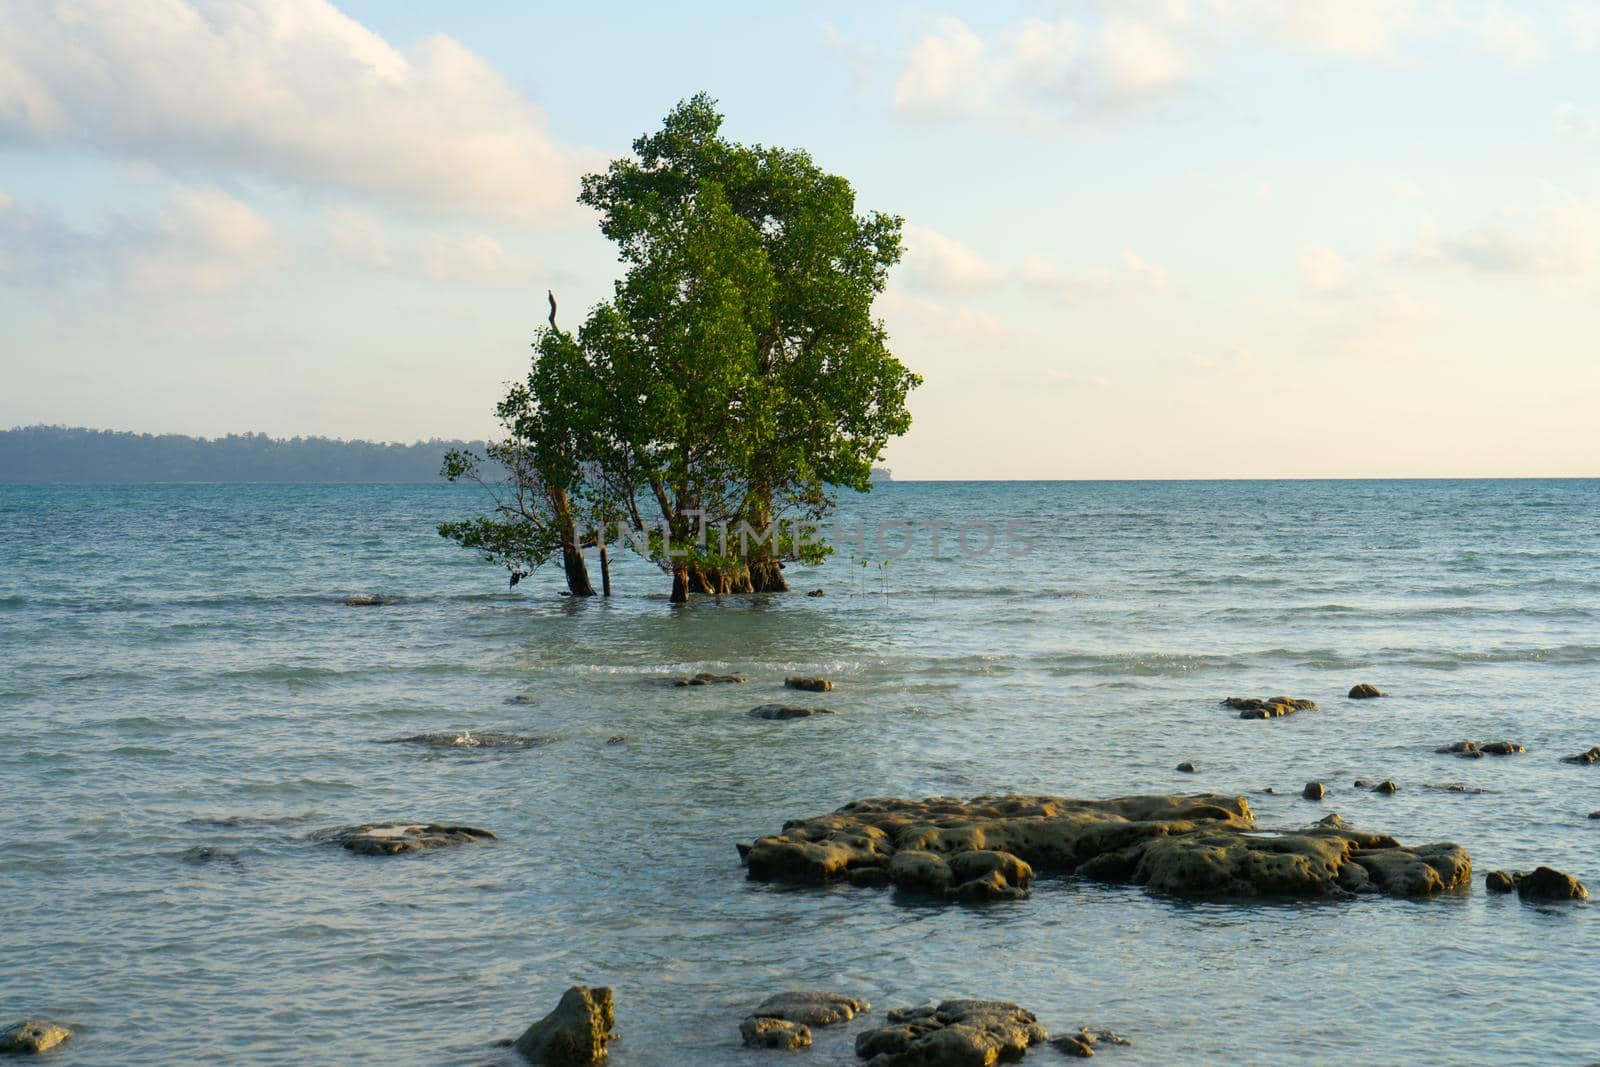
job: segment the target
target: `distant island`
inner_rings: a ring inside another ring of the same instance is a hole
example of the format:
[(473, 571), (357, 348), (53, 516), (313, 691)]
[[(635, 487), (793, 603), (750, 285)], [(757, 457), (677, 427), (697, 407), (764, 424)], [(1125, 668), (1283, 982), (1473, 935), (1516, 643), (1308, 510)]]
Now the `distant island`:
[(174, 482), (263, 483), (418, 483), (439, 481), (442, 458), (449, 449), (482, 449), (482, 442), (434, 440), (403, 444), (315, 437), (275, 438), (259, 433), (233, 434), (212, 439), (174, 434), (151, 434), (49, 426), (33, 426), (0, 431), (0, 484), (117, 484)]
[[(216, 438), (34, 425), (0, 431), (0, 484), (266, 483), (423, 483), (439, 481), (443, 454), (453, 449), (483, 450), (485, 442), (437, 439), (405, 444), (317, 437), (274, 438), (260, 433), (233, 434)], [(873, 468), (873, 482), (891, 481), (889, 469)]]

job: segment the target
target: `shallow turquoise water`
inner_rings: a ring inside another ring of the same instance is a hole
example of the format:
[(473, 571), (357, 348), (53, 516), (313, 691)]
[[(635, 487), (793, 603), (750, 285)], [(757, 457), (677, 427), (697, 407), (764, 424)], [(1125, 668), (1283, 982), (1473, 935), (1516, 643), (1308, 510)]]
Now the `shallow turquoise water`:
[[(1558, 761), (1600, 741), (1600, 482), (890, 484), (844, 508), (868, 520), (1031, 520), (1032, 554), (932, 555), (926, 541), (886, 568), (842, 558), (791, 580), (829, 594), (667, 605), (665, 579), (636, 561), (619, 565), (619, 598), (579, 603), (559, 598), (553, 571), (507, 592), (503, 576), (433, 534), (435, 522), (477, 505), (459, 486), (0, 488), (0, 812), (9, 837), (0, 866), (0, 1021), (42, 1013), (80, 1028), (61, 1063), (485, 1063), (576, 980), (617, 987), (621, 1064), (753, 1064), (773, 1057), (737, 1046), (742, 1010), (769, 992), (800, 984), (868, 996), (880, 1009), (954, 994), (1015, 998), (1057, 1030), (1091, 1022), (1130, 1034), (1136, 1046), (1103, 1054), (1126, 1064), (1335, 1062), (1580, 1063), (1600, 1058), (1589, 1012), (1600, 989), (1600, 906), (1536, 907), (1483, 894), (1483, 870), (1548, 863), (1600, 885), (1600, 771)], [(1299, 826), (1335, 809), (1362, 828), (1467, 845), (1479, 874), (1469, 895), (1439, 901), (1282, 905), (1169, 902), (1125, 888), (1042, 880), (1029, 901), (988, 908), (930, 908), (870, 889), (790, 890), (745, 882), (732, 845), (862, 796), (1032, 791), (1088, 796), (1206, 789), (1247, 794), (1265, 826)], [(306, 842), (312, 828), (379, 818), (451, 819), (495, 829), (499, 844), (394, 860), (364, 859)], [(795, 670), (832, 676), (834, 717), (777, 724), (747, 718)], [(457, 728), (551, 734), (552, 744), (527, 751), (437, 753), (375, 740)], [(1323, 709), (1268, 723), (1238, 721), (1217, 700), (1282, 691), (1319, 700)], [(1466, 737), (1522, 741), (1528, 755), (1468, 762), (1432, 750)], [(674, 691), (650, 679), (696, 669), (745, 671), (749, 684)], [(847, 1062), (850, 1031), (820, 1037), (810, 1062)], [(1353, 790), (1354, 777), (1393, 777), (1403, 788), (1390, 798)], [(344, 608), (342, 597), (373, 591), (400, 599), (384, 609)], [(194, 864), (183, 853), (205, 845), (237, 854), (238, 863)], [(1357, 680), (1393, 692), (1382, 702), (1341, 699)], [(1297, 798), (1310, 778), (1333, 790), (1320, 805)]]

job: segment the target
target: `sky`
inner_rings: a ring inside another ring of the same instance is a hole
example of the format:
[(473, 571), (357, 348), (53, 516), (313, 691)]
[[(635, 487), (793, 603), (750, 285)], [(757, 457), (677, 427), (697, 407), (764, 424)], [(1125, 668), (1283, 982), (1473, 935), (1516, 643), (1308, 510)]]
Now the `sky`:
[(878, 304), (896, 355), (926, 379), (910, 400), (915, 425), (884, 457), (900, 479), (1029, 478), (1588, 476), (1600, 475), (1600, 0), (1123, 0), (1119, 2), (559, 4), (281, 0), (0, 0), (0, 427), (40, 423), (208, 435), (248, 431), (394, 440), (489, 436), (504, 383), (523, 374), (552, 289), (569, 326), (609, 293), (620, 266), (576, 196), (580, 176), (623, 154), (679, 100), (703, 89), (718, 99), (733, 139), (803, 148), (856, 187), (859, 208), (904, 216), (907, 253)]

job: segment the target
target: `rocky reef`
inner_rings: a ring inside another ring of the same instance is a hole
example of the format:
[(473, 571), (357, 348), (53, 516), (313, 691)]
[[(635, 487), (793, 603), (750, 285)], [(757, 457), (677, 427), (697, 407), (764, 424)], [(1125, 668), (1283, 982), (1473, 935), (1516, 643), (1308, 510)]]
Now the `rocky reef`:
[(1078, 876), (1108, 883), (1141, 885), (1153, 893), (1190, 897), (1331, 898), (1373, 893), (1418, 898), (1460, 888), (1470, 882), (1471, 859), (1460, 845), (1445, 843), (1407, 847), (1391, 837), (1327, 823), (1286, 832), (1259, 830), (1245, 798), (1201, 793), (1193, 796), (1131, 796), (1102, 801), (1048, 796), (988, 796), (970, 800), (874, 798), (853, 802), (830, 814), (787, 822), (780, 833), (738, 847), (751, 880), (799, 883), (849, 882), (857, 885), (888, 886), (957, 902), (1026, 898), (1035, 873)]

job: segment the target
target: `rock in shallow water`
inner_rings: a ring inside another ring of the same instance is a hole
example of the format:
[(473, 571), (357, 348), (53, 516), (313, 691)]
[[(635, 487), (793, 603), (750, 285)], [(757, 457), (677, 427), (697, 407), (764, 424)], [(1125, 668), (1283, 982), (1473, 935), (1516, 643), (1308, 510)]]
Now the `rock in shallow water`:
[(751, 1017), (775, 1018), (817, 1027), (829, 1026), (845, 1022), (870, 1010), (871, 1004), (865, 1000), (825, 991), (794, 990), (782, 992), (769, 997), (753, 1010)]
[(1284, 833), (1258, 831), (1246, 799), (1205, 793), (1197, 796), (1136, 796), (1097, 801), (1045, 796), (980, 797), (973, 800), (875, 798), (854, 802), (829, 815), (787, 822), (782, 832), (740, 848), (752, 880), (815, 883), (845, 880), (858, 884), (886, 884), (961, 901), (1025, 897), (1034, 873), (1072, 874), (1109, 883), (1143, 885), (1151, 892), (1185, 896), (1310, 898), (1381, 892), (1396, 896), (1426, 896), (1462, 887), (1470, 879), (1471, 860), (1461, 847), (1448, 843), (1408, 847), (1385, 835), (1361, 833), (1333, 823)]
[(735, 674), (720, 675), (708, 672), (701, 672), (694, 675), (669, 678), (667, 683), (675, 687), (703, 686), (713, 684), (743, 684), (746, 680), (746, 676)]
[(514, 1043), (516, 1050), (532, 1064), (550, 1067), (584, 1067), (605, 1062), (614, 1024), (613, 996), (610, 987), (573, 986), (564, 993), (556, 1009), (527, 1029)]
[(791, 1051), (812, 1046), (812, 1035), (809, 1026), (778, 1018), (751, 1015), (745, 1018), (740, 1025), (741, 1040), (746, 1047), (770, 1048)]
[(13, 1054), (37, 1054), (50, 1051), (69, 1039), (72, 1035), (68, 1028), (47, 1020), (37, 1019), (27, 1019), (0, 1030), (0, 1053)]
[(1373, 699), (1383, 696), (1382, 692), (1375, 686), (1366, 683), (1362, 683), (1354, 686), (1347, 694), (1348, 699)]
[(344, 606), (362, 607), (385, 606), (397, 603), (395, 599), (379, 595), (360, 595), (347, 598), (343, 601)]
[(889, 1025), (859, 1034), (854, 1045), (858, 1056), (868, 1060), (867, 1067), (980, 1067), (1021, 1059), (1030, 1047), (1048, 1040), (1049, 1036), (1032, 1013), (1010, 1002), (982, 1000), (947, 1000), (935, 1005), (889, 1011)]
[(1563, 762), (1582, 765), (1589, 765), (1600, 761), (1600, 744), (1587, 751), (1563, 758)]
[(1492, 871), (1485, 876), (1485, 888), (1492, 893), (1505, 894), (1515, 891), (1523, 900), (1538, 900), (1555, 901), (1588, 899), (1588, 890), (1577, 878), (1551, 868), (1542, 866), (1531, 872), (1515, 871)]
[(337, 845), (358, 854), (369, 855), (391, 855), (457, 846), (471, 842), (496, 840), (495, 835), (488, 830), (465, 826), (395, 822), (388, 822), (325, 829), (314, 832), (312, 838), (320, 842)]
[(831, 715), (836, 713), (831, 709), (825, 708), (813, 708), (779, 704), (764, 704), (751, 709), (748, 713), (751, 717), (768, 720), (785, 720), (809, 717), (817, 715)]
[(1307, 699), (1298, 699), (1284, 696), (1265, 698), (1251, 698), (1229, 697), (1220, 702), (1225, 706), (1240, 711), (1240, 719), (1266, 719), (1284, 717), (1294, 714), (1299, 711), (1316, 709), (1315, 701)]
[(1051, 1046), (1066, 1055), (1083, 1058), (1094, 1057), (1096, 1045), (1132, 1046), (1132, 1041), (1110, 1030), (1082, 1027), (1079, 1031), (1059, 1036), (1051, 1040)]
[(1524, 745), (1504, 740), (1488, 743), (1481, 743), (1470, 740), (1465, 740), (1435, 749), (1438, 754), (1454, 754), (1464, 758), (1480, 758), (1485, 755), (1509, 755), (1527, 752)]
[(1186, 761), (1179, 764), (1174, 768), (1176, 772), (1191, 773), (1196, 773), (1197, 768), (1192, 761)]
[(1322, 800), (1326, 795), (1327, 789), (1321, 782), (1308, 782), (1304, 787), (1302, 791), (1302, 797), (1306, 799), (1315, 800)]
[(785, 687), (793, 689), (816, 692), (827, 692), (833, 689), (833, 683), (828, 679), (818, 676), (809, 677), (797, 676), (789, 676), (784, 680)]

